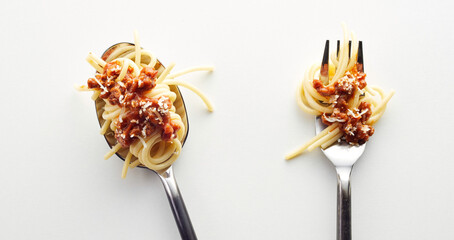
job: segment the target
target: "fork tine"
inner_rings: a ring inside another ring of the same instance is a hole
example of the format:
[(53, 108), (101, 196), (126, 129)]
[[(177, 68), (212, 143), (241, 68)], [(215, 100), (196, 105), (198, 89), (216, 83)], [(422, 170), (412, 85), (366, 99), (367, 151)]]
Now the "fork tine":
[(320, 79), (324, 84), (328, 83), (329, 79), (329, 66), (328, 61), (329, 63), (329, 40), (326, 40), (324, 52), (320, 70)]
[[(337, 57), (339, 57), (340, 42), (340, 40), (337, 40)], [(348, 55), (350, 59), (351, 51), (351, 46), (352, 42), (350, 39), (349, 44), (349, 55)]]
[(364, 72), (364, 67), (363, 56), (363, 52), (362, 41), (359, 41), (358, 51), (357, 58), (357, 68), (358, 72)]

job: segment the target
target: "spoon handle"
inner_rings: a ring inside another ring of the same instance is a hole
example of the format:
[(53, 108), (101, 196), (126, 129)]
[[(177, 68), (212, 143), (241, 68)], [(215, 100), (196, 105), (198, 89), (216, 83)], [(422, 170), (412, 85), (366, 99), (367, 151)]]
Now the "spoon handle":
[(337, 240), (352, 240), (351, 227), (351, 199), (350, 178), (352, 166), (348, 167), (338, 167), (336, 168), (338, 180), (337, 197)]
[(164, 186), (171, 208), (181, 236), (182, 240), (197, 240), (197, 238), (193, 227), (187, 210), (175, 179), (173, 172), (172, 167), (169, 167), (164, 173), (158, 174)]

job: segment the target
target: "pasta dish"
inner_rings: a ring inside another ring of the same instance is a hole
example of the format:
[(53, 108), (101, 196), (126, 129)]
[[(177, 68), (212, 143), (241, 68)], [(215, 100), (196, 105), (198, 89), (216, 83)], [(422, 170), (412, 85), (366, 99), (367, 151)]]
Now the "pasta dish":
[[(297, 102), (300, 108), (305, 112), (313, 115), (320, 116), (322, 121), (327, 127), (316, 136), (296, 150), (286, 156), (286, 159), (291, 159), (301, 154), (305, 151), (310, 151), (318, 147), (326, 148), (338, 141), (345, 141), (352, 145), (360, 145), (365, 143), (373, 134), (375, 130), (373, 126), (380, 118), (383, 114), (387, 104), (395, 92), (393, 91), (387, 94), (379, 87), (375, 86), (369, 86), (366, 82), (366, 76), (362, 62), (358, 61), (358, 49), (361, 49), (360, 56), (362, 61), (362, 42), (358, 41), (355, 34), (351, 32), (343, 25), (344, 35), (342, 44), (338, 44), (338, 51), (330, 53), (330, 58), (331, 62), (325, 68), (319, 64), (315, 64), (307, 70), (302, 82), (298, 88), (297, 97)], [(326, 77), (322, 77), (325, 73)]]
[(212, 71), (213, 67), (199, 67), (191, 68), (175, 74), (170, 73), (176, 64), (172, 63), (165, 69), (154, 55), (147, 51), (141, 49), (137, 35), (135, 33), (135, 44), (120, 43), (107, 50), (101, 59), (90, 52), (86, 60), (97, 70), (94, 77), (89, 78), (86, 85), (80, 86), (78, 90), (93, 91), (92, 99), (96, 101), (98, 116), (102, 121), (101, 132), (113, 148), (104, 156), (106, 160), (118, 152), (124, 152), (122, 156), (126, 156), (121, 177), (125, 177), (128, 169), (141, 165), (156, 171), (166, 169), (178, 158), (184, 141), (186, 137), (187, 122), (185, 108), (177, 85), (186, 87), (198, 95), (203, 101), (209, 111), (213, 111), (212, 104), (202, 92), (190, 84), (176, 79), (178, 77), (194, 71)]

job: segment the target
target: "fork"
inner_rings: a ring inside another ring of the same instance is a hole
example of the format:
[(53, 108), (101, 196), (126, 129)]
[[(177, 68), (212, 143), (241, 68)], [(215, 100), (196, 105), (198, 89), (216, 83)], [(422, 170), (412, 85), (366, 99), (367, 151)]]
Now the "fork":
[[(365, 149), (366, 143), (358, 146), (351, 145), (343, 141), (338, 141), (338, 142), (325, 149), (321, 150), (330, 161), (331, 161), (335, 168), (337, 173), (337, 240), (352, 240), (351, 225), (351, 196), (350, 177), (353, 166), (363, 153)], [(329, 40), (327, 40), (325, 46), (324, 54), (321, 67), (320, 74), (321, 82), (329, 78), (328, 71)], [(363, 57), (362, 43), (360, 40), (358, 48), (357, 67), (358, 71), (363, 72), (364, 70)], [(315, 126), (317, 135), (327, 126), (322, 123), (320, 116), (316, 116)], [(337, 48), (337, 52), (339, 52), (339, 42), (338, 40)], [(351, 41), (349, 45), (349, 51), (351, 48)]]

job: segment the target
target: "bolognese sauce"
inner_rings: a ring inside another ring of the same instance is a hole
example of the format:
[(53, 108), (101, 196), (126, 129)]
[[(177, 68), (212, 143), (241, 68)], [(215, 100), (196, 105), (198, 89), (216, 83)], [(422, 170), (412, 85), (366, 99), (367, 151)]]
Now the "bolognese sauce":
[(333, 113), (323, 113), (321, 116), (322, 122), (326, 125), (330, 125), (336, 122), (340, 124), (340, 129), (344, 134), (344, 139), (351, 144), (364, 144), (374, 132), (374, 128), (366, 123), (372, 114), (371, 109), (371, 104), (367, 102), (361, 102), (357, 108), (350, 109), (348, 103), (353, 98), (357, 91), (361, 91), (365, 88), (367, 84), (365, 80), (366, 74), (362, 72), (357, 71), (356, 65), (351, 71), (347, 71), (344, 76), (332, 85), (325, 86), (320, 80), (316, 79), (313, 80), (313, 87), (323, 96), (327, 97), (334, 108)]
[(165, 141), (169, 141), (176, 138), (176, 133), (180, 127), (171, 120), (169, 111), (173, 105), (168, 96), (161, 96), (157, 98), (151, 98), (146, 96), (156, 85), (156, 79), (158, 71), (150, 67), (144, 67), (140, 72), (138, 76), (133, 75), (134, 69), (129, 66), (126, 73), (121, 81), (117, 81), (122, 69), (121, 61), (115, 61), (107, 63), (102, 74), (98, 73), (94, 78), (89, 78), (87, 82), (88, 88), (101, 91), (100, 98), (107, 100), (112, 105), (117, 105), (122, 109), (118, 119), (115, 123), (115, 137), (120, 144), (124, 147), (129, 146), (140, 138), (145, 138), (151, 135), (156, 131), (161, 131), (161, 138)]

